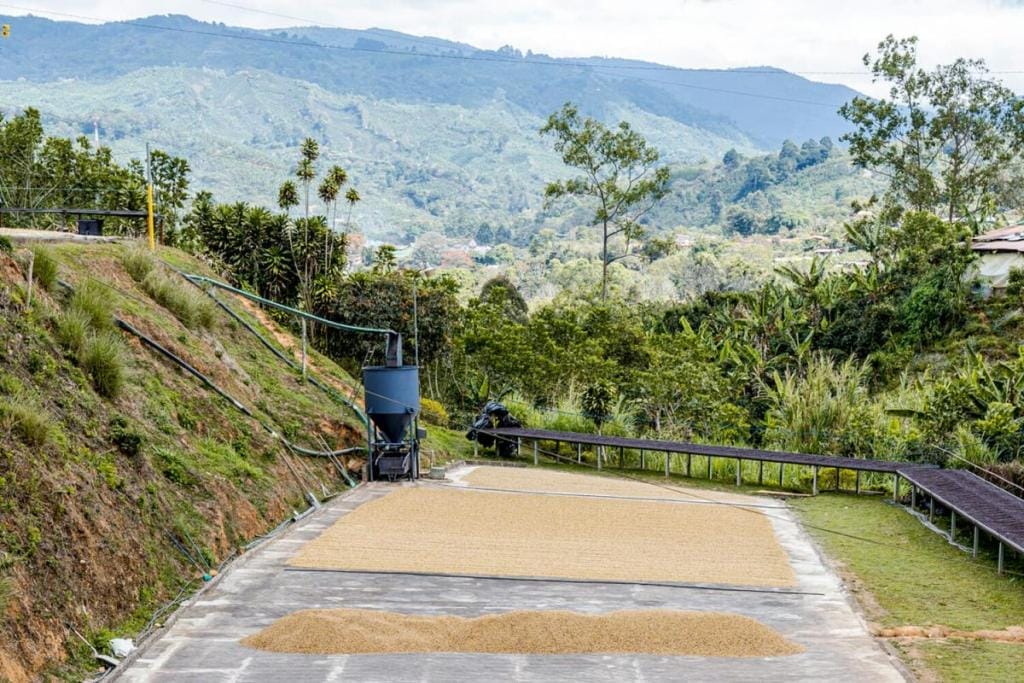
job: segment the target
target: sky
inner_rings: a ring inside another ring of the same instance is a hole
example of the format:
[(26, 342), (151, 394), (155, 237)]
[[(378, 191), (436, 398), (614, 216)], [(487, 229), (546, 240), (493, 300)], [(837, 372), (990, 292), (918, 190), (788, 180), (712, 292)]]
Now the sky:
[(642, 59), (672, 66), (722, 68), (769, 65), (804, 74), (812, 80), (843, 83), (872, 95), (884, 95), (884, 87), (872, 83), (860, 59), (890, 32), (898, 36), (918, 35), (920, 60), (926, 67), (962, 56), (984, 59), (997, 78), (1018, 92), (1024, 92), (1024, 0), (774, 0), (348, 0), (331, 3), (299, 3), (291, 0), (186, 0), (180, 2), (104, 0), (11, 0), (10, 5), (0, 0), (0, 14), (24, 14), (28, 8), (38, 15), (62, 19), (45, 11), (68, 13), (100, 20), (114, 20), (172, 13), (239, 26), (270, 28), (308, 24), (354, 28), (386, 28), (416, 35), (435, 36), (491, 49), (506, 45), (560, 57), (607, 56)]

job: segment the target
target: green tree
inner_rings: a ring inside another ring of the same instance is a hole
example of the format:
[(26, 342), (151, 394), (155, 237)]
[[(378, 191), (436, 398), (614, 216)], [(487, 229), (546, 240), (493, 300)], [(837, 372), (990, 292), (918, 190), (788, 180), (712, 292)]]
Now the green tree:
[[(644, 234), (640, 221), (668, 192), (670, 174), (667, 166), (657, 166), (660, 153), (626, 122), (620, 122), (614, 130), (591, 118), (582, 118), (574, 104), (566, 103), (559, 112), (552, 114), (539, 132), (554, 137), (554, 149), (560, 153), (565, 164), (583, 172), (581, 176), (548, 184), (544, 194), (548, 201), (567, 196), (589, 198), (598, 204), (591, 224), (602, 228), (602, 301), (607, 299), (608, 265), (632, 254), (630, 243)], [(612, 256), (612, 239), (622, 236), (624, 243), (621, 253)]]
[(735, 148), (731, 148), (723, 155), (722, 162), (727, 169), (732, 170), (738, 168), (742, 160), (742, 158)]
[(998, 208), (1004, 177), (1022, 158), (1024, 147), (1024, 100), (989, 77), (984, 61), (962, 59), (927, 70), (917, 64), (917, 38), (897, 39), (891, 35), (879, 43), (876, 56), (864, 55), (864, 64), (870, 68), (874, 80), (891, 84), (888, 98), (857, 97), (841, 107), (840, 114), (854, 125), (854, 130), (844, 136), (855, 164), (888, 177), (887, 216), (893, 218), (904, 208), (937, 212), (949, 221), (966, 220), (976, 228)]

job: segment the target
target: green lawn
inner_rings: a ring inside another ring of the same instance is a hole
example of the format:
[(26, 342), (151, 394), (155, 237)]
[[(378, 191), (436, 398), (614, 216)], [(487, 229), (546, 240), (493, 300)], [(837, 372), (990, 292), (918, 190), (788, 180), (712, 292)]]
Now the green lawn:
[[(881, 626), (913, 625), (918, 626), (943, 625), (962, 630), (997, 629), (1024, 624), (1024, 580), (1017, 576), (998, 576), (989, 551), (976, 561), (921, 524), (904, 509), (877, 497), (858, 497), (850, 495), (823, 495), (791, 501), (792, 508), (808, 524), (880, 541), (878, 545), (810, 528), (809, 532), (839, 566), (870, 620)], [(952, 640), (909, 640), (897, 644), (911, 668), (928, 679), (930, 674), (947, 681), (1000, 681), (1021, 679), (1024, 645)], [(1020, 570), (1016, 562), (1008, 568)]]

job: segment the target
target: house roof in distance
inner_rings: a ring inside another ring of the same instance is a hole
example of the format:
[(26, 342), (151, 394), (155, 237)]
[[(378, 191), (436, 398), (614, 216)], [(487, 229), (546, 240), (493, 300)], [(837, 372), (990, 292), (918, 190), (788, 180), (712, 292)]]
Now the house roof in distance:
[(1024, 253), (1024, 224), (1016, 224), (982, 234), (972, 239), (972, 250), (982, 252), (1019, 252)]

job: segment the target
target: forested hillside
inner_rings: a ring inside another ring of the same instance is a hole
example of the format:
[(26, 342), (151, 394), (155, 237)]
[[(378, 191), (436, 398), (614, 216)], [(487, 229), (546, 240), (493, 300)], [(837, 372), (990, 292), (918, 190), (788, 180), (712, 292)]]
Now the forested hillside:
[[(0, 49), (0, 112), (10, 118), (28, 107), (38, 108), (49, 133), (62, 136), (95, 135), (122, 162), (143, 156), (146, 142), (190, 162), (195, 186), (212, 192), (218, 200), (275, 205), (277, 179), (291, 171), (300, 141), (310, 135), (320, 143), (325, 161), (343, 166), (358, 178), (363, 201), (353, 220), (369, 237), (406, 244), (425, 232), (471, 237), (483, 222), (512, 231), (523, 246), (540, 227), (559, 227), (565, 216), (545, 211), (537, 190), (561, 168), (557, 157), (536, 133), (546, 115), (571, 98), (588, 114), (607, 122), (627, 120), (645, 133), (672, 165), (713, 164), (732, 148), (747, 156), (779, 149), (784, 141), (838, 136), (849, 127), (835, 112), (854, 92), (846, 88), (818, 83), (771, 68), (726, 71), (668, 70), (653, 64), (611, 59), (563, 60), (509, 50), (490, 52), (463, 45), (388, 32), (306, 28), (264, 32), (202, 23), (178, 15), (95, 25), (12, 17), (16, 36)], [(669, 227), (690, 225), (691, 214), (668, 203), (663, 218)]]

